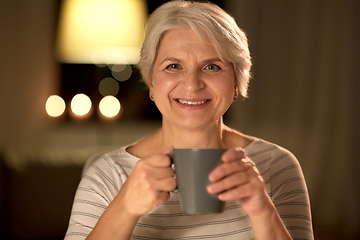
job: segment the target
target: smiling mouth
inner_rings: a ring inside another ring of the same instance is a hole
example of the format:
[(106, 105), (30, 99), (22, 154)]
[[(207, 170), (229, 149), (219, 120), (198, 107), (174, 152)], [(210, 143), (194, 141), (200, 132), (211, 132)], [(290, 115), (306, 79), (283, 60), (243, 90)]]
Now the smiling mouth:
[(182, 104), (193, 105), (198, 105), (203, 104), (209, 101), (210, 100), (195, 101), (189, 101), (178, 99), (176, 99), (176, 101)]

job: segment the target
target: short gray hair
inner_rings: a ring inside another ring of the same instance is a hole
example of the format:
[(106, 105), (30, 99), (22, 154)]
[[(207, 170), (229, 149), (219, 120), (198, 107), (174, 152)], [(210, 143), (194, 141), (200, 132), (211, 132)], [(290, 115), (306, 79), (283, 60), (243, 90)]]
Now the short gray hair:
[(143, 45), (141, 51), (141, 56), (138, 65), (144, 81), (148, 86), (153, 69), (155, 61), (161, 41), (166, 32), (174, 29), (185, 28), (190, 28), (199, 36), (206, 36), (210, 41), (221, 58), (226, 60), (232, 63), (235, 72), (236, 82), (239, 92), (242, 97), (246, 98), (250, 78), (251, 60), (251, 58), (248, 46), (248, 41), (245, 32), (239, 28), (234, 19), (217, 5), (210, 3), (204, 3), (180, 0), (174, 0), (166, 3), (156, 9), (149, 17)]

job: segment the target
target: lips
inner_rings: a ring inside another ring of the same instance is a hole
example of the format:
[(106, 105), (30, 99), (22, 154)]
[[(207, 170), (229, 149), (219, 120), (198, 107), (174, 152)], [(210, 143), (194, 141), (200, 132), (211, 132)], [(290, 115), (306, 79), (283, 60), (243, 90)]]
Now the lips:
[(209, 101), (208, 99), (199, 101), (188, 101), (180, 99), (176, 99), (176, 101), (182, 104), (189, 105), (199, 105), (204, 104)]

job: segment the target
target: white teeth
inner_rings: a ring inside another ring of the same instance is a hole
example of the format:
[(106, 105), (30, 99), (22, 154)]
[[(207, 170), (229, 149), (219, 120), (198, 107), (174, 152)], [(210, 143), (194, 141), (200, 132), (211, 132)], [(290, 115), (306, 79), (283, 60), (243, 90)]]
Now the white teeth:
[(197, 105), (206, 103), (208, 100), (199, 101), (195, 102), (187, 101), (179, 99), (177, 99), (178, 102), (184, 104), (193, 105)]

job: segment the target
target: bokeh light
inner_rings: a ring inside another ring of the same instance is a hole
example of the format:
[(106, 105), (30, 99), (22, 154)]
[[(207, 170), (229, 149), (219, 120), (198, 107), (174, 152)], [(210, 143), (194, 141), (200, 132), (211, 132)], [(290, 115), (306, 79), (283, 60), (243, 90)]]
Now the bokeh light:
[(119, 72), (123, 71), (126, 67), (128, 65), (122, 64), (112, 64), (114, 65), (109, 65), (110, 70), (112, 70), (114, 72)]
[(100, 67), (104, 67), (108, 65), (106, 64), (108, 55), (109, 54), (107, 49), (95, 49), (92, 54), (91, 59), (92, 57), (92, 61), (96, 66)]
[(83, 116), (87, 114), (91, 109), (92, 104), (90, 98), (86, 95), (81, 93), (76, 95), (75, 95), (71, 101), (71, 109), (74, 114), (79, 116)]
[(54, 117), (58, 117), (64, 113), (66, 105), (65, 102), (60, 96), (56, 95), (51, 95), (47, 100), (45, 106), (46, 111), (49, 116)]
[[(121, 65), (126, 66), (124, 65), (129, 64), (128, 61), (127, 57), (124, 55), (122, 50), (120, 49), (111, 48), (111, 52), (110, 50), (109, 53), (107, 57), (107, 62), (110, 70), (112, 65)], [(114, 31), (119, 31), (117, 30), (116, 30)]]
[[(117, 70), (122, 68), (119, 67), (112, 67), (112, 76), (117, 80), (120, 81), (125, 81), (129, 79), (131, 77), (132, 73), (132, 69), (130, 65), (125, 65), (125, 68), (120, 71)], [(113, 69), (114, 68), (114, 71)]]
[(104, 96), (110, 95), (115, 96), (118, 94), (119, 90), (119, 83), (114, 79), (110, 77), (108, 77), (101, 80), (101, 81), (98, 88), (101, 95)]
[(103, 98), (102, 99), (99, 104), (99, 109), (102, 115), (108, 118), (111, 118), (116, 116), (120, 112), (121, 106), (119, 100), (113, 96), (110, 95)]
[(108, 48), (104, 49), (95, 49), (92, 54), (91, 58), (93, 63), (99, 67), (103, 67), (108, 66), (111, 70), (111, 66), (116, 63), (125, 65), (128, 62), (126, 56), (119, 50), (115, 48)]

